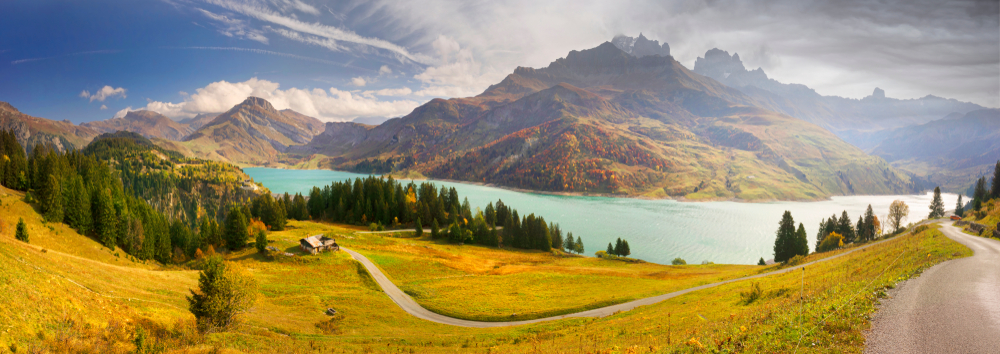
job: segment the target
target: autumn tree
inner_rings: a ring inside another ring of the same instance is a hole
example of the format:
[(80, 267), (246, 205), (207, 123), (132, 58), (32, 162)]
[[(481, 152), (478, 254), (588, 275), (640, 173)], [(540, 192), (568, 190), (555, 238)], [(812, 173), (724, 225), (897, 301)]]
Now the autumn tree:
[(187, 297), (189, 304), (189, 309), (196, 318), (199, 330), (203, 332), (208, 332), (218, 329), (224, 330), (237, 321), (240, 316), (248, 312), (253, 306), (258, 296), (256, 281), (248, 274), (226, 263), (218, 255), (207, 259), (203, 269), (199, 275), (199, 290), (191, 290), (191, 296)]
[(817, 248), (817, 252), (825, 252), (843, 247), (844, 243), (843, 238), (839, 233), (834, 232), (827, 236), (827, 237), (821, 245)]
[(929, 219), (935, 219), (939, 218), (944, 217), (945, 213), (943, 199), (942, 201), (940, 186), (934, 188), (934, 194), (932, 202), (929, 207), (930, 209)]
[(889, 220), (894, 232), (898, 231), (901, 226), (902, 220), (908, 216), (909, 211), (909, 207), (903, 201), (899, 200), (894, 200), (891, 204), (889, 208)]

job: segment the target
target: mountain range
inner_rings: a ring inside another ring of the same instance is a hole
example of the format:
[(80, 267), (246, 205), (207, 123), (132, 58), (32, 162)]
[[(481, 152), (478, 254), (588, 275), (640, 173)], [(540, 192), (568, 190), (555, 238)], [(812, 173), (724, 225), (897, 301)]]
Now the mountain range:
[(351, 122), (323, 122), (290, 110), (277, 110), (263, 98), (249, 97), (226, 112), (205, 114), (177, 121), (151, 111), (130, 111), (123, 117), (77, 125), (27, 115), (0, 101), (0, 128), (13, 130), (27, 149), (41, 142), (61, 149), (80, 148), (101, 133), (128, 131), (138, 133), (162, 147), (190, 156), (246, 165), (324, 168), (470, 181), (538, 191), (712, 200), (725, 199), (762, 200), (813, 200), (833, 195), (910, 193), (935, 184), (958, 191), (1000, 157), (998, 111), (965, 102), (931, 96), (910, 100), (889, 99), (878, 87), (872, 95), (861, 100), (821, 95), (804, 85), (786, 84), (768, 78), (762, 69), (746, 70), (738, 55), (712, 48), (689, 70), (671, 57), (669, 45), (642, 36), (619, 36), (592, 49), (571, 52), (543, 68), (520, 67), (475, 97), (430, 100), (402, 118), (364, 117)]
[(308, 144), (290, 149), (317, 166), (370, 172), (356, 166), (388, 167), (405, 173), (418, 172), (429, 177), (491, 183), (503, 186), (545, 191), (697, 199), (818, 199), (831, 195), (905, 193), (919, 188), (906, 176), (878, 157), (871, 157), (815, 124), (759, 107), (756, 98), (691, 71), (670, 57), (658, 54), (636, 57), (607, 42), (595, 48), (571, 53), (542, 69), (520, 68), (476, 97), (432, 100), (407, 115), (373, 127), (355, 123), (327, 123), (326, 131)]

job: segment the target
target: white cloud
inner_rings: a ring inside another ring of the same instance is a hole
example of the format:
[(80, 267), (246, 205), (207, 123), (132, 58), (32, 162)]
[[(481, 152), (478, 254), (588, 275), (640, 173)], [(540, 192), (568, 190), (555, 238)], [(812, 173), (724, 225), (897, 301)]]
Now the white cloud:
[(112, 117), (115, 118), (121, 118), (125, 116), (128, 112), (133, 110), (131, 106), (130, 106), (115, 113), (116, 114)]
[(431, 96), (460, 97), (471, 96), (481, 93), (490, 85), (500, 81), (505, 77), (506, 73), (498, 71), (492, 67), (484, 66), (474, 58), (471, 50), (462, 48), (454, 39), (441, 35), (431, 44), (435, 49), (442, 64), (426, 68), (423, 72), (413, 77), (424, 83), (425, 87), (415, 93), (419, 96)]
[(108, 108), (107, 106), (102, 104), (100, 107), (100, 110), (107, 110)]
[(366, 85), (366, 81), (364, 78), (360, 77), (355, 77), (351, 79), (351, 84), (355, 86), (362, 87)]
[(200, 8), (196, 8), (205, 16), (217, 22), (217, 30), (222, 34), (231, 37), (243, 38), (253, 40), (265, 44), (269, 44), (269, 39), (263, 35), (261, 31), (251, 28), (246, 21), (241, 20), (218, 14)]
[(369, 97), (374, 96), (395, 96), (393, 97), (407, 96), (413, 93), (412, 89), (405, 87), (390, 89), (372, 90), (364, 91), (362, 94)]
[(122, 98), (126, 98), (126, 89), (119, 87), (120, 88), (115, 88), (106, 85), (99, 90), (91, 94), (86, 90), (82, 91), (79, 96), (83, 98), (89, 98), (90, 102), (92, 102), (96, 100), (102, 102), (109, 98), (119, 96)]
[[(311, 23), (304, 22), (292, 17), (284, 16), (257, 2), (246, 2), (230, 0), (207, 0), (207, 2), (244, 15), (287, 28), (289, 30), (310, 36), (299, 36), (303, 42), (330, 48), (342, 47), (337, 42), (349, 42), (385, 50), (395, 54), (399, 60), (408, 60), (419, 63), (428, 63), (429, 59), (419, 54), (412, 53), (406, 48), (382, 39), (362, 36), (352, 31), (315, 22)], [(288, 38), (290, 33), (281, 33)], [(324, 44), (323, 39), (330, 41)]]
[(379, 75), (390, 75), (392, 74), (392, 70), (386, 65), (382, 65), (379, 70)]
[(369, 95), (358, 94), (333, 88), (327, 90), (290, 88), (285, 90), (279, 89), (279, 83), (253, 78), (243, 82), (218, 81), (198, 89), (192, 94), (183, 98), (182, 102), (173, 103), (169, 102), (150, 101), (144, 109), (155, 111), (175, 119), (192, 117), (201, 113), (224, 112), (243, 101), (249, 96), (261, 97), (267, 100), (277, 109), (291, 109), (303, 114), (327, 121), (345, 121), (361, 116), (400, 116), (408, 113), (418, 106), (418, 102), (407, 100), (382, 101)]
[(303, 35), (298, 32), (288, 30), (280, 28), (274, 28), (267, 26), (268, 29), (285, 37), (302, 43), (314, 45), (326, 48), (332, 51), (344, 51), (346, 48), (338, 44), (335, 40), (327, 38), (322, 38), (317, 36), (307, 35)]

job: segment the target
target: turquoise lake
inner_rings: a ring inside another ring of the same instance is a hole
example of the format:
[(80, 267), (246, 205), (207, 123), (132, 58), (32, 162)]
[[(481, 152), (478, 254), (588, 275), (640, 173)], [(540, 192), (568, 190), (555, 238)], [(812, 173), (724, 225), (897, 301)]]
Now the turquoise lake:
[[(928, 215), (932, 194), (883, 196), (855, 196), (833, 197), (828, 201), (749, 203), (725, 202), (680, 202), (672, 200), (646, 200), (642, 199), (551, 195), (520, 192), (479, 185), (431, 180), (434, 184), (455, 187), (461, 197), (467, 197), (473, 207), (484, 208), (488, 202), (500, 200), (518, 210), (521, 215), (532, 213), (544, 216), (546, 220), (558, 223), (564, 231), (583, 238), (587, 256), (605, 248), (618, 237), (628, 240), (634, 257), (653, 262), (667, 264), (676, 257), (684, 258), (689, 264), (709, 261), (717, 263), (756, 264), (759, 258), (773, 259), (773, 243), (777, 226), (783, 212), (789, 210), (797, 223), (803, 222), (813, 248), (819, 222), (835, 213), (838, 218), (845, 209), (854, 224), (870, 203), (880, 220), (884, 220), (891, 202), (898, 199), (909, 205), (910, 213), (907, 222), (921, 220)], [(321, 187), (330, 183), (368, 175), (328, 170), (291, 170), (268, 168), (243, 168), (248, 175), (276, 193), (307, 193), (314, 186)], [(943, 194), (945, 209), (954, 209), (957, 194)]]

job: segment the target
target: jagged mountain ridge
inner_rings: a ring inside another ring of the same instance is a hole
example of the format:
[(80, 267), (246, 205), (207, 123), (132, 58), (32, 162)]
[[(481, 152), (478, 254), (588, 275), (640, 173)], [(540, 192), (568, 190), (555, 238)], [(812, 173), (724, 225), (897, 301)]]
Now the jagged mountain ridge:
[(903, 100), (886, 97), (884, 89), (874, 88), (873, 94), (862, 99), (852, 99), (835, 96), (822, 96), (809, 87), (799, 84), (785, 84), (769, 78), (761, 68), (746, 70), (737, 52), (731, 55), (725, 51), (714, 48), (696, 60), (693, 71), (709, 77), (763, 101), (771, 101), (778, 111), (817, 124), (832, 131), (845, 140), (863, 149), (870, 149), (880, 142), (883, 134), (873, 132), (929, 122), (955, 112), (965, 113), (986, 108), (975, 104), (929, 95), (921, 98)]
[(880, 159), (870, 157), (821, 128), (797, 119), (760, 108), (760, 102), (740, 91), (688, 70), (672, 58), (659, 55), (635, 57), (607, 42), (597, 47), (571, 53), (541, 69), (520, 68), (476, 97), (432, 100), (409, 114), (370, 128), (347, 124), (328, 124), (322, 140), (302, 146), (302, 153), (330, 156), (320, 166), (347, 169), (366, 159), (388, 160), (413, 158), (417, 164), (406, 168), (432, 177), (481, 182), (546, 191), (682, 197), (697, 199), (816, 199), (831, 195), (862, 193), (880, 194), (909, 192), (917, 187), (905, 176)]
[(195, 130), (188, 125), (173, 120), (156, 112), (143, 110), (130, 111), (123, 117), (100, 121), (88, 122), (80, 125), (96, 130), (101, 133), (112, 133), (118, 131), (128, 131), (137, 133), (147, 138), (160, 138), (170, 140), (180, 140)]

